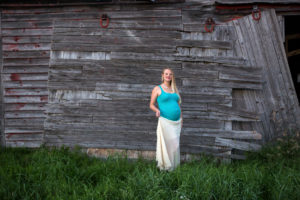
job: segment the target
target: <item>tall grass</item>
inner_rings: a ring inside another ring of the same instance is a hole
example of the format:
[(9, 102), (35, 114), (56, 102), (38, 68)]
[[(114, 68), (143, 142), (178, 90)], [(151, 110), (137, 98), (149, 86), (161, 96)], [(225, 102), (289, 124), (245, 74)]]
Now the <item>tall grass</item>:
[(184, 163), (173, 172), (159, 172), (154, 161), (150, 162), (141, 159), (133, 161), (118, 157), (111, 157), (105, 160), (89, 157), (78, 150), (72, 151), (65, 147), (54, 149), (42, 148), (34, 150), (19, 148), (5, 148), (0, 150), (0, 199), (6, 200), (11, 199), (19, 200), (24, 199), (51, 199), (55, 200), (88, 199), (107, 199), (111, 200), (118, 199), (139, 199), (143, 200), (152, 199), (158, 200), (165, 199), (231, 199), (300, 199), (300, 156), (266, 160), (263, 156), (253, 156), (244, 161), (236, 161), (229, 164), (215, 162), (213, 158), (204, 156), (202, 160)]

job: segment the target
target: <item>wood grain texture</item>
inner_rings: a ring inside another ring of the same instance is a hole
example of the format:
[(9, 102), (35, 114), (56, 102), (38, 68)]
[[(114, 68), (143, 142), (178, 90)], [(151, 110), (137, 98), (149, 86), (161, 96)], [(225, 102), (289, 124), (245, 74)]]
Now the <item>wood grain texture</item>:
[(3, 104), (5, 108), (3, 116), (4, 122), (4, 131), (6, 146), (38, 147), (42, 144), (44, 134), (45, 106), (48, 100), (48, 91), (47, 86), (51, 44), (51, 37), (53, 33), (52, 25), (52, 21), (47, 20), (27, 21), (23, 19), (15, 20), (14, 17), (7, 20), (1, 20), (2, 24), (2, 35), (3, 69), (1, 72), (1, 80), (3, 83)]
[[(283, 50), (279, 44), (281, 34), (277, 24), (277, 19), (273, 11), (264, 11), (259, 22), (253, 21), (250, 15), (231, 21), (236, 13), (219, 14), (210, 1), (188, 1), (184, 3), (172, 4), (145, 4), (89, 6), (76, 7), (68, 6), (45, 8), (29, 8), (7, 9), (2, 13), (1, 26), (3, 64), (1, 73), (2, 99), (5, 139), (7, 146), (18, 146), (37, 147), (44, 142), (49, 146), (76, 145), (86, 148), (128, 149), (146, 151), (155, 150), (157, 120), (148, 106), (152, 89), (160, 83), (162, 68), (169, 67), (173, 69), (181, 96), (184, 122), (181, 138), (181, 152), (186, 153), (206, 153), (225, 158), (243, 158), (243, 155), (235, 152), (258, 150), (262, 142), (273, 136), (278, 126), (272, 122), (273, 118), (287, 122), (282, 127), (298, 119), (298, 112), (288, 115), (295, 104), (295, 100), (288, 69)], [(209, 33), (204, 30), (205, 19), (212, 16), (217, 24), (213, 32)], [(108, 28), (101, 28), (99, 22), (100, 16), (105, 13), (111, 18)]]
[[(4, 94), (3, 81), (3, 60), (2, 62), (3, 56), (3, 52), (1, 49), (0, 54), (0, 146), (6, 146), (5, 136), (4, 132), (5, 128), (4, 113), (3, 92)], [(2, 46), (2, 17), (1, 19), (2, 14), (2, 10), (0, 7), (0, 46)]]

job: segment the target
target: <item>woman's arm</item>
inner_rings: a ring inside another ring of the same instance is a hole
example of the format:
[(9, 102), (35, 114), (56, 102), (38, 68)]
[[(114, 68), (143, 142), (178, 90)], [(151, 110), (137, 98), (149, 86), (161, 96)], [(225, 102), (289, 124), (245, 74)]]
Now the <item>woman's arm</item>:
[(158, 108), (154, 105), (158, 96), (159, 92), (159, 88), (157, 85), (152, 91), (151, 99), (149, 108), (156, 113), (156, 117), (159, 117), (160, 116), (160, 112)]
[(180, 115), (181, 121), (181, 128), (183, 124), (182, 110), (180, 104), (179, 105), (180, 109), (180, 113), (181, 117)]

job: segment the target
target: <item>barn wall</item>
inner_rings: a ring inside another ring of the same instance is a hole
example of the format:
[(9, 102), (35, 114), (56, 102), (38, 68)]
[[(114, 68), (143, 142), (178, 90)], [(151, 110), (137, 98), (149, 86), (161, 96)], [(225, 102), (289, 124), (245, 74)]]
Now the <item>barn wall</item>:
[[(2, 62), (2, 49), (0, 52), (0, 144), (1, 146), (5, 146), (5, 135), (3, 131), (4, 129), (4, 120), (3, 103), (3, 86), (2, 79), (3, 81), (2, 74), (3, 67)], [(2, 10), (0, 9), (0, 41), (0, 45), (2, 48), (2, 39), (1, 22), (2, 21), (1, 18)]]
[(262, 66), (263, 82), (264, 80), (263, 90), (259, 91), (252, 91), (242, 90), (233, 95), (243, 100), (237, 102), (236, 106), (249, 110), (256, 111), (261, 113), (261, 119), (262, 123), (246, 124), (242, 122), (234, 122), (234, 129), (243, 130), (253, 126), (253, 129), (263, 133), (265, 141), (267, 141), (285, 132), (289, 129), (296, 129), (299, 125), (300, 122), (298, 101), (292, 81), (291, 75), (283, 46), (282, 29), (277, 22), (277, 17), (274, 10), (263, 11), (261, 20), (257, 22), (253, 20), (251, 15), (235, 21), (230, 22), (230, 24), (234, 24), (238, 37), (236, 48), (240, 49), (240, 53), (244, 55), (249, 62), (249, 66)]
[[(213, 33), (206, 33), (203, 28), (208, 13), (212, 11), (212, 6), (204, 12), (199, 12), (200, 6), (178, 9), (178, 5), (135, 5), (137, 6), (71, 8), (62, 18), (56, 18), (53, 22), (53, 33), (51, 58), (49, 72), (49, 101), (47, 107), (47, 118), (45, 122), (45, 140), (48, 145), (78, 145), (89, 148), (117, 148), (145, 150), (155, 150), (156, 135), (155, 131), (157, 120), (149, 109), (150, 94), (154, 86), (160, 84), (160, 76), (162, 68), (168, 66), (174, 69), (183, 101), (182, 105), (184, 124), (181, 141), (181, 151), (191, 153), (208, 152), (217, 155), (224, 155), (231, 151), (231, 147), (216, 144), (231, 142), (227, 139), (261, 139), (260, 134), (249, 130), (232, 130), (232, 120), (251, 122), (259, 120), (259, 115), (254, 112), (232, 108), (232, 88), (256, 90), (262, 89), (261, 80), (261, 67), (250, 69), (244, 66), (249, 62), (244, 57), (237, 57), (233, 47), (236, 36), (233, 27), (226, 24), (217, 27)], [(112, 19), (108, 29), (104, 29), (99, 26), (99, 18), (104, 12)], [(246, 149), (257, 149), (258, 145), (250, 146), (246, 143), (238, 143)]]
[[(154, 86), (160, 84), (161, 70), (165, 67), (170, 67), (174, 70), (183, 101), (182, 105), (184, 125), (181, 137), (181, 152), (186, 153), (210, 153), (214, 155), (239, 158), (239, 155), (232, 153), (232, 148), (245, 151), (259, 149), (261, 143), (275, 133), (274, 123), (271, 132), (270, 117), (272, 109), (278, 103), (268, 107), (270, 101), (265, 100), (271, 93), (263, 93), (267, 87), (264, 83), (269, 80), (268, 87), (273, 87), (273, 78), (265, 79), (266, 67), (273, 63), (257, 63), (253, 42), (252, 35), (246, 33), (252, 23), (250, 17), (231, 21), (234, 15), (217, 15), (213, 5), (184, 3), (179, 4), (104, 5), (100, 6), (62, 7), (3, 10), (2, 18), (3, 66), (2, 79), (4, 91), (5, 123), (5, 140), (7, 146), (38, 146), (44, 142), (50, 146), (66, 145), (71, 146), (78, 145), (89, 148), (128, 149), (135, 150), (154, 151), (156, 142), (156, 128), (157, 120), (149, 107), (150, 95)], [(205, 32), (204, 24), (208, 16), (214, 16), (217, 25), (212, 33)], [(106, 14), (111, 18), (108, 28), (99, 27), (99, 19), (102, 14)], [(296, 114), (292, 117), (283, 120), (296, 120)]]
[[(37, 147), (41, 145), (43, 141), (45, 116), (44, 112), (48, 97), (48, 91), (47, 86), (52, 30), (52, 20), (48, 18), (40, 18), (38, 13), (34, 13), (29, 9), (15, 9), (9, 10), (3, 9), (2, 14), (2, 45), (3, 65), (2, 69), (3, 97), (4, 119), (4, 130), (6, 146), (14, 146)], [(19, 17), (27, 15), (35, 16), (30, 19)]]

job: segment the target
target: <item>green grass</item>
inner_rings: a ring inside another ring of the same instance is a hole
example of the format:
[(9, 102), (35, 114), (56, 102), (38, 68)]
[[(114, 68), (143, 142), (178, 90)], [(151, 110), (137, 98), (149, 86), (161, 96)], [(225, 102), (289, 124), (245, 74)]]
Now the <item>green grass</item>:
[(67, 148), (50, 149), (43, 147), (36, 150), (20, 148), (1, 148), (0, 153), (0, 199), (4, 200), (9, 199), (51, 199), (55, 200), (86, 199), (90, 200), (95, 199), (139, 199), (143, 200), (152, 199), (158, 200), (165, 199), (216, 199), (220, 200), (227, 199), (300, 199), (300, 156), (297, 155), (276, 159), (265, 156), (268, 152), (252, 155), (245, 161), (236, 161), (229, 164), (215, 162), (215, 158), (205, 157), (200, 161), (185, 163), (172, 172), (159, 172), (154, 161), (150, 162), (140, 159), (136, 161), (130, 161), (125, 158), (112, 157), (104, 160), (89, 157), (77, 150), (71, 151)]

